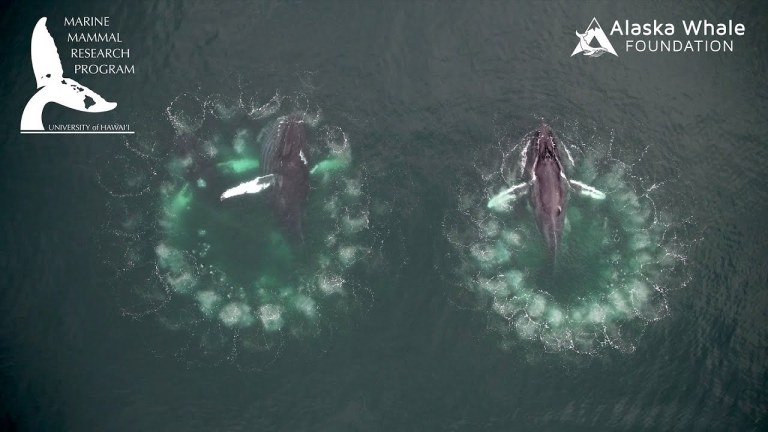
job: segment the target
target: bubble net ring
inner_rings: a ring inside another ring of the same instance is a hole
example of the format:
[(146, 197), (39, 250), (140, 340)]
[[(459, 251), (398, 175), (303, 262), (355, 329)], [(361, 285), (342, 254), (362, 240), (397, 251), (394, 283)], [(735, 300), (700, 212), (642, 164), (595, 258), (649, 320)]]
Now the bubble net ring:
[[(369, 253), (368, 198), (364, 190), (364, 174), (352, 164), (352, 146), (346, 133), (337, 126), (322, 124), (320, 113), (298, 111), (277, 94), (264, 104), (246, 103), (214, 95), (207, 98), (184, 94), (171, 103), (165, 113), (173, 129), (173, 145), (165, 144), (167, 151), (158, 151), (162, 141), (127, 146), (140, 161), (125, 169), (126, 178), (113, 180), (108, 186), (133, 179), (138, 170), (145, 179), (128, 194), (129, 186), (111, 187), (116, 210), (110, 230), (127, 248), (112, 260), (121, 275), (128, 275), (134, 280), (117, 280), (136, 294), (135, 305), (125, 311), (130, 316), (156, 315), (172, 329), (187, 328), (194, 333), (229, 333), (241, 345), (271, 345), (261, 340), (315, 334), (326, 324), (355, 305), (364, 290), (352, 274)], [(306, 123), (311, 142), (306, 156), (311, 165), (311, 190), (305, 206), (306, 243), (301, 248), (289, 241), (274, 220), (267, 198), (249, 196), (232, 203), (220, 201), (221, 191), (260, 174), (260, 147), (271, 143), (277, 126), (289, 115), (299, 116)]]
[[(557, 271), (547, 268), (547, 254), (527, 201), (510, 213), (496, 213), (486, 208), (483, 202), (506, 186), (499, 178), (509, 177), (508, 171), (499, 176), (486, 176), (486, 198), (478, 199), (477, 194), (464, 193), (459, 200), (458, 216), (449, 221), (447, 236), (460, 255), (459, 273), (463, 285), (476, 296), (487, 309), (490, 330), (502, 336), (502, 346), (510, 346), (519, 340), (540, 341), (548, 351), (572, 351), (594, 355), (606, 346), (626, 353), (635, 350), (635, 340), (648, 323), (662, 318), (667, 312), (667, 293), (674, 273), (686, 259), (685, 248), (675, 236), (674, 225), (657, 208), (651, 193), (658, 190), (659, 185), (651, 185), (642, 193), (636, 192), (631, 184), (641, 180), (632, 175), (630, 167), (594, 148), (568, 172), (571, 176), (590, 183), (607, 194), (607, 200), (594, 202), (570, 195)], [(506, 169), (519, 173), (516, 155), (505, 155)]]

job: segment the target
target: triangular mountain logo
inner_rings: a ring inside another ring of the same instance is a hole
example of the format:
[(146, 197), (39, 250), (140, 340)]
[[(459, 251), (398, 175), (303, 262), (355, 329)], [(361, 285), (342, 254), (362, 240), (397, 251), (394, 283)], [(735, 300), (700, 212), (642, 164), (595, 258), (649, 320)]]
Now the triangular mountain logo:
[[(607, 52), (616, 56), (618, 56), (616, 52), (595, 17), (593, 18), (584, 33), (575, 32), (580, 41), (570, 56), (573, 56), (579, 53), (591, 57), (598, 57)], [(596, 41), (596, 46), (592, 45), (593, 41)]]

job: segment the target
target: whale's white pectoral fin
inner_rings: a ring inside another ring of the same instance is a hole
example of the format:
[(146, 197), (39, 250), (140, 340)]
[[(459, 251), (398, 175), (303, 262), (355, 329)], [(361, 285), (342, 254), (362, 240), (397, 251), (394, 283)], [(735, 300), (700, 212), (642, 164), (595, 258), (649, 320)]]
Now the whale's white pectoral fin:
[(46, 85), (50, 82), (55, 82), (63, 77), (63, 70), (58, 52), (54, 41), (47, 29), (46, 24), (47, 18), (43, 17), (37, 23), (33, 31), (31, 43), (31, 58), (36, 80), (37, 87), (40, 88)]
[(275, 183), (276, 177), (273, 173), (265, 176), (258, 177), (252, 181), (246, 182), (225, 191), (220, 198), (222, 201), (225, 199), (245, 194), (251, 194), (258, 193), (266, 189)]
[(502, 211), (506, 209), (506, 204), (519, 198), (525, 194), (530, 184), (526, 182), (514, 186), (501, 192), (490, 199), (487, 204), (488, 208), (498, 211)]
[(594, 199), (601, 200), (606, 198), (606, 194), (590, 186), (580, 182), (574, 180), (570, 180), (569, 183), (573, 189), (577, 191), (580, 194)]

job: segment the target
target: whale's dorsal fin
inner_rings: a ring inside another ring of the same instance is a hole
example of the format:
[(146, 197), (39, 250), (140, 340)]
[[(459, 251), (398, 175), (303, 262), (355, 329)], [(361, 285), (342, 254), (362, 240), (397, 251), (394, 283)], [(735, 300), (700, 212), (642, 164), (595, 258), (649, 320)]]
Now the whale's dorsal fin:
[(46, 24), (47, 18), (43, 17), (37, 23), (34, 29), (31, 42), (31, 58), (37, 85), (37, 89), (43, 87), (53, 80), (60, 79), (63, 75), (63, 70), (59, 55), (54, 41), (47, 29)]

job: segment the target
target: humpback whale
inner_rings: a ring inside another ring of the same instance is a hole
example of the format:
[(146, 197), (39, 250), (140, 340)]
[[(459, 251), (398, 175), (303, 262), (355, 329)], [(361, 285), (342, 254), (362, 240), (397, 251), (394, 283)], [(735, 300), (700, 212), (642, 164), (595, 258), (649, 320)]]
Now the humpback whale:
[(513, 186), (492, 197), (487, 204), (488, 208), (498, 211), (508, 210), (507, 203), (514, 201), (529, 192), (530, 200), (538, 228), (545, 240), (551, 256), (555, 257), (561, 240), (568, 192), (572, 189), (581, 195), (601, 200), (605, 198), (604, 193), (592, 187), (577, 181), (568, 179), (565, 174), (558, 147), (558, 142), (551, 128), (543, 123), (539, 128), (530, 133), (522, 153), (523, 177), (524, 182)]
[(47, 18), (43, 17), (37, 23), (33, 31), (31, 45), (31, 59), (38, 90), (25, 106), (21, 119), (20, 130), (44, 130), (42, 119), (43, 108), (51, 101), (78, 111), (93, 113), (110, 111), (116, 107), (116, 103), (107, 101), (98, 94), (74, 80), (63, 77), (63, 69), (55, 43), (47, 29), (46, 24)]
[(261, 157), (263, 165), (262, 175), (253, 180), (241, 184), (225, 191), (221, 196), (221, 200), (245, 194), (257, 193), (271, 188), (270, 203), (274, 214), (283, 230), (291, 237), (303, 241), (302, 224), (302, 218), (303, 208), (310, 188), (309, 181), (310, 172), (306, 155), (308, 143), (305, 122), (298, 116), (288, 116), (279, 121), (273, 134), (263, 145)]

